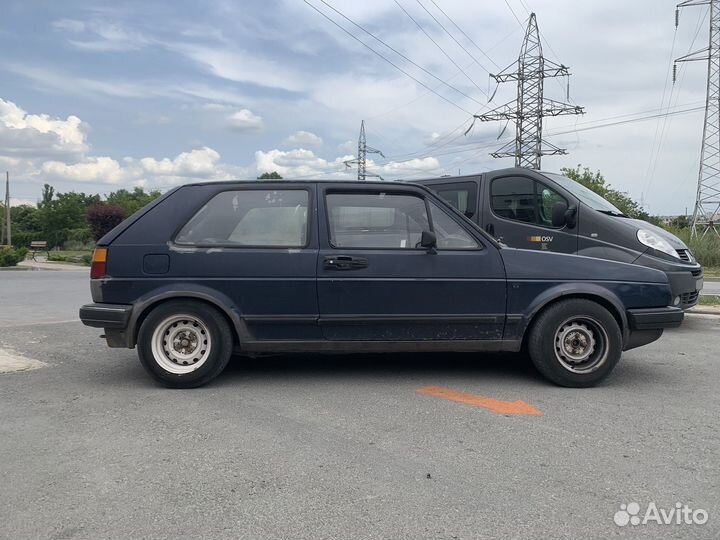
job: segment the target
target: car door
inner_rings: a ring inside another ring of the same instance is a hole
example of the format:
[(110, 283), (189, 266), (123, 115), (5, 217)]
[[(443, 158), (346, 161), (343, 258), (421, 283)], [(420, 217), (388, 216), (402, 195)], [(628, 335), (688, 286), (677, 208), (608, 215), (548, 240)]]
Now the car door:
[(511, 247), (576, 254), (578, 242), (577, 228), (570, 229), (566, 226), (556, 227), (552, 225), (552, 209), (554, 204), (558, 202), (568, 203), (567, 199), (555, 189), (530, 174), (504, 174), (494, 175), (488, 173), (484, 182), (485, 196), (485, 208), (483, 214), (484, 227), (489, 234)]
[[(325, 338), (331, 340), (388, 341), (502, 339), (505, 314), (505, 283), (504, 268), (497, 249), (493, 246), (443, 202), (421, 188), (412, 186), (333, 184), (318, 189), (318, 207), (323, 215), (320, 221), (320, 249), (317, 269), (320, 322)], [(434, 231), (438, 238), (437, 250), (420, 247), (423, 230)]]
[(318, 314), (315, 270), (318, 255), (317, 232), (312, 218), (315, 200), (314, 184), (256, 183), (235, 185), (220, 189), (180, 229), (175, 237), (172, 253), (171, 274), (188, 278), (193, 284), (215, 290), (227, 297), (240, 312), (250, 335), (243, 337), (247, 340), (288, 340), (323, 339), (317, 323)]

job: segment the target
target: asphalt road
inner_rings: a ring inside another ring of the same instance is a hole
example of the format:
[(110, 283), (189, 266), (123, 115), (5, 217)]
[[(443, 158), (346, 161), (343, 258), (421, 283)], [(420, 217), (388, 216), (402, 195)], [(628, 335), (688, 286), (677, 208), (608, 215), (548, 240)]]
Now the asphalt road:
[(709, 280), (705, 279), (703, 288), (700, 294), (707, 295), (720, 295), (720, 280)]
[[(291, 356), (235, 361), (211, 386), (189, 391), (157, 388), (141, 369), (133, 351), (109, 349), (97, 338), (100, 332), (69, 321), (88, 296), (85, 274), (0, 273), (0, 351), (43, 362), (47, 367), (0, 376), (0, 538), (392, 538), (718, 538), (720, 534), (720, 400), (718, 396), (720, 319), (695, 316), (654, 344), (627, 353), (611, 378), (599, 388), (581, 390), (556, 388), (542, 380), (523, 356), (433, 355)], [(613, 515), (630, 502), (639, 502), (642, 515), (650, 502), (667, 511), (679, 502), (709, 513), (705, 525), (615, 525)], [(431, 385), (507, 401), (522, 400), (543, 412), (543, 416), (509, 416), (416, 392)], [(45, 302), (34, 315), (21, 304), (41, 291)]]

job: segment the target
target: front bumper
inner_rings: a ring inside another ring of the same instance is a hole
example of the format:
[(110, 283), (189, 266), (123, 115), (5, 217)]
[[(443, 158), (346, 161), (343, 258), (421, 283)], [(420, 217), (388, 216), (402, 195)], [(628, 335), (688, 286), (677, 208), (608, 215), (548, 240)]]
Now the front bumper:
[(673, 294), (673, 300), (678, 297), (680, 298), (679, 308), (688, 309), (696, 305), (699, 299), (699, 295), (704, 283), (702, 268), (698, 268), (682, 272), (668, 272), (667, 274)]
[(627, 310), (629, 326), (631, 330), (641, 331), (674, 328), (680, 326), (684, 318), (684, 312), (682, 308), (667, 306), (669, 307), (655, 308), (631, 309)]
[(679, 260), (673, 261), (657, 257), (644, 253), (634, 261), (634, 263), (663, 271), (667, 275), (672, 292), (672, 301), (678, 300), (677, 304), (671, 304), (686, 310), (696, 305), (699, 299), (699, 295), (703, 285), (703, 272), (701, 266), (694, 261), (684, 262)]

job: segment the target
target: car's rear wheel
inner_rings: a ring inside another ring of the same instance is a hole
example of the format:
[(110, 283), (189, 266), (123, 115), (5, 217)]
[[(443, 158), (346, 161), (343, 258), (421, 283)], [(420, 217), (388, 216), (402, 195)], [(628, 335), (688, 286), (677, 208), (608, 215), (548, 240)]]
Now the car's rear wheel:
[(232, 353), (233, 340), (229, 326), (225, 319), (215, 308), (200, 302), (188, 300), (175, 300), (163, 304), (152, 310), (142, 323), (138, 336), (138, 353), (141, 363), (154, 379), (166, 386), (176, 388), (190, 388), (204, 385), (221, 373), (226, 366)]
[(527, 343), (530, 356), (538, 371), (551, 381), (559, 385), (569, 387), (588, 387), (597, 384), (610, 374), (619, 361), (622, 351), (622, 336), (619, 325), (613, 316), (606, 308), (595, 302), (583, 299), (568, 299), (552, 305), (539, 314), (531, 329)]

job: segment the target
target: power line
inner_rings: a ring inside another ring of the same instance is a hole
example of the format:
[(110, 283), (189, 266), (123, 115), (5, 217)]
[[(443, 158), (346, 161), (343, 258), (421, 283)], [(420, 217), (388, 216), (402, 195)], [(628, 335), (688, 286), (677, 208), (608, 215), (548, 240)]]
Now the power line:
[[(584, 127), (557, 130), (547, 132), (547, 136), (557, 136), (594, 130), (604, 128), (630, 124), (660, 118), (666, 116), (672, 116), (688, 114), (702, 110), (704, 106), (695, 106), (679, 110), (649, 114), (635, 118), (626, 118), (629, 116), (635, 116), (642, 113), (632, 113), (599, 119), (592, 121), (577, 124)], [(453, 147), (441, 153), (433, 154), (433, 157), (439, 157), (476, 150), (477, 147), (467, 147), (470, 145), (463, 145), (460, 147)], [(428, 156), (421, 154), (410, 159), (404, 160), (394, 160), (393, 163), (400, 163)], [(500, 140), (500, 144), (510, 142), (512, 138)], [(599, 123), (607, 120), (617, 120), (611, 122)]]
[[(665, 140), (667, 121), (668, 117), (664, 117), (662, 120), (658, 120), (656, 127), (656, 136), (657, 134), (657, 129), (662, 122), (657, 150), (655, 152), (654, 162), (652, 152), (651, 154), (651, 163), (645, 185), (645, 192), (648, 192), (653, 180), (663, 145)], [(705, 10), (704, 14), (698, 16), (698, 21), (693, 39), (688, 49), (688, 54), (691, 52), (699, 35), (700, 30), (709, 13), (709, 10)], [(665, 86), (663, 92), (663, 101), (670, 75), (673, 58), (673, 54), (677, 37), (677, 25), (674, 33), (669, 65), (666, 74)], [(680, 92), (687, 71), (683, 70), (676, 94), (676, 104), (679, 100)], [(670, 108), (676, 87), (672, 85), (668, 100), (668, 109)], [(654, 150), (655, 140), (651, 149)]]
[(420, 6), (440, 27), (469, 57), (475, 61), (475, 63), (489, 74), (489, 70), (482, 65), (473, 54), (469, 52), (465, 46), (460, 43), (450, 31), (434, 16), (420, 0), (415, 0)]
[[(444, 81), (403, 54), (373, 34), (329, 4), (324, 0), (319, 0), (324, 4), (347, 21), (386, 47), (405, 60), (436, 80), (479, 105), (484, 107), (485, 105), (471, 96)], [(302, 0), (308, 5), (344, 32), (400, 71), (415, 81), (419, 84), (466, 113), (471, 114), (465, 109), (433, 90), (427, 85), (397, 65), (354, 35), (316, 7), (307, 0)]]
[(505, 3), (520, 27), (524, 30), (525, 26), (521, 21), (508, 1), (509, 0), (504, 0)]
[(469, 74), (460, 67), (457, 63), (443, 48), (404, 7), (400, 4), (398, 0), (394, 0), (396, 4), (411, 20), (423, 33), (451, 62), (456, 68), (460, 70), (465, 77), (482, 93), (487, 97), (488, 95), (469, 75)]
[[(455, 22), (434, 0), (430, 0), (435, 7), (446, 17), (465, 38), (480, 51), (480, 53), (499, 69), (500, 67), (478, 44)], [(470, 53), (466, 50), (467, 54), (474, 58)], [(485, 69), (480, 63), (476, 61), (479, 65)], [(438, 20), (433, 17), (433, 19)], [(448, 32), (449, 36), (451, 34)], [(463, 48), (465, 51), (464, 47)], [(418, 1), (419, 4), (419, 0)]]

